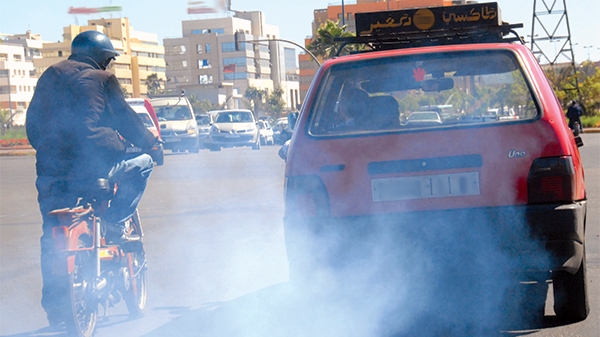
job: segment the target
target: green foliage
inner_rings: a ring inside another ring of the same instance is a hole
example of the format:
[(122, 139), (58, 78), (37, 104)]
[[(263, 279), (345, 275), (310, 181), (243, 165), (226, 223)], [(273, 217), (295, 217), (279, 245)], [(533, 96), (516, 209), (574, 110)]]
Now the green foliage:
[(25, 139), (27, 138), (26, 133), (26, 131), (24, 127), (14, 127), (10, 129), (6, 129), (4, 133), (0, 135), (0, 139), (4, 140), (13, 139)]
[(266, 115), (275, 119), (279, 117), (283, 111), (285, 104), (282, 97), (283, 97), (284, 91), (281, 87), (277, 87), (270, 93), (265, 89), (260, 89), (250, 85), (245, 92), (244, 97), (250, 102), (250, 109), (254, 112), (255, 116)]
[[(340, 42), (335, 42), (333, 38), (342, 37), (351, 37), (356, 35), (346, 31), (347, 25), (341, 26), (340, 27), (339, 22), (335, 22), (328, 20), (318, 28), (315, 35), (307, 47), (307, 49), (315, 55), (315, 56), (327, 59), (335, 56), (341, 44)], [(340, 55), (347, 54), (354, 50), (363, 49), (356, 45), (346, 45), (340, 53)]]
[(0, 109), (0, 123), (1, 135), (4, 136), (7, 132), (7, 131), (13, 127), (14, 119), (16, 112), (17, 111), (15, 111), (11, 113), (11, 111), (7, 109)]
[(131, 97), (129, 93), (124, 85), (121, 85), (121, 90), (123, 94), (123, 95), (125, 98), (129, 98)]
[(149, 95), (163, 94), (167, 92), (166, 91), (163, 87), (164, 79), (159, 78), (157, 74), (155, 72), (147, 77), (147, 78), (145, 83), (147, 87), (147, 91)]
[[(568, 67), (546, 67), (544, 71), (562, 105), (565, 110), (571, 100), (577, 100), (582, 105), (584, 112), (584, 116), (593, 116), (600, 115), (600, 68), (590, 61), (587, 61), (582, 63), (578, 69), (576, 74), (572, 74), (572, 68)], [(579, 86), (579, 94), (577, 90), (577, 83)]]
[(221, 105), (217, 104), (213, 104), (210, 100), (206, 99), (202, 100), (199, 100), (196, 95), (192, 94), (188, 96), (188, 98), (193, 108), (195, 114), (205, 113), (212, 110), (218, 110), (223, 108)]
[(600, 114), (593, 116), (582, 116), (581, 121), (582, 125), (584, 128), (595, 127), (600, 127)]

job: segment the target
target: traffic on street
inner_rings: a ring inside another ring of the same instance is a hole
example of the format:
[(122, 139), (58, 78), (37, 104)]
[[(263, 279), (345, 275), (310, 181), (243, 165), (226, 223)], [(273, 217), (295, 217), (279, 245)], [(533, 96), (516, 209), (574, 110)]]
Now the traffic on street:
[[(214, 152), (203, 150), (198, 154), (166, 152), (165, 165), (155, 168), (140, 207), (148, 263), (147, 280), (148, 295), (144, 317), (129, 320), (125, 303), (118, 303), (104, 316), (99, 312), (96, 336), (359, 336), (388, 335), (383, 327), (375, 328), (376, 323), (384, 320), (385, 312), (375, 313), (371, 308), (383, 308), (385, 303), (401, 303), (406, 310), (394, 319), (402, 323), (402, 336), (420, 335), (424, 325), (436, 325), (438, 335), (451, 335), (455, 327), (442, 324), (444, 318), (428, 316), (423, 304), (436, 305), (435, 298), (424, 301), (427, 290), (416, 287), (414, 281), (397, 280), (410, 293), (399, 291), (396, 298), (363, 297), (360, 293), (346, 293), (341, 297), (330, 274), (323, 272), (309, 284), (290, 283), (283, 228), (283, 178), (285, 163), (277, 156), (278, 146), (269, 146), (258, 152), (236, 147)], [(39, 244), (41, 218), (36, 203), (34, 156), (7, 156), (0, 159), (0, 336), (62, 336), (64, 332), (50, 332), (40, 302), (41, 276), (39, 270)], [(589, 286), (590, 314), (586, 320), (569, 325), (556, 319), (552, 307), (551, 290), (547, 299), (544, 319), (536, 324), (525, 326), (503, 326), (494, 313), (481, 313), (482, 327), (472, 326), (473, 335), (530, 336), (594, 336), (600, 327), (600, 291), (596, 285), (600, 279), (600, 215), (597, 207), (591, 206), (587, 218), (587, 265)], [(589, 205), (598, 205), (600, 198), (600, 134), (582, 134), (585, 145), (580, 148), (586, 172)], [(483, 298), (473, 298), (471, 304), (476, 307)], [(376, 286), (377, 279), (366, 280)], [(492, 322), (493, 329), (483, 325)], [(493, 295), (495, 287), (488, 290)]]

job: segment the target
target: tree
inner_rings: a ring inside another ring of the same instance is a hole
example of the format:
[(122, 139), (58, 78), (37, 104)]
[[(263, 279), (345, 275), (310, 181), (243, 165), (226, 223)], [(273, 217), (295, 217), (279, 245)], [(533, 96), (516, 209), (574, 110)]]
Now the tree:
[(6, 135), (6, 130), (12, 128), (14, 120), (14, 118), (17, 113), (17, 111), (11, 112), (11, 110), (5, 109), (0, 109), (0, 121), (1, 135)]
[[(600, 68), (590, 61), (586, 61), (581, 64), (576, 74), (573, 74), (570, 67), (546, 67), (544, 71), (562, 105), (565, 110), (571, 100), (578, 100), (584, 111), (584, 115), (596, 115), (600, 114)], [(580, 86), (578, 91), (575, 82)]]
[[(341, 44), (340, 42), (335, 42), (333, 38), (342, 37), (351, 37), (356, 35), (346, 31), (347, 25), (340, 26), (338, 22), (335, 22), (328, 20), (318, 28), (315, 35), (307, 47), (308, 50), (318, 57), (331, 58), (335, 56)], [(355, 45), (346, 45), (340, 53), (341, 54), (346, 54), (353, 50), (357, 50), (361, 48)]]
[(130, 98), (130, 94), (129, 93), (124, 85), (121, 85), (121, 90), (123, 94), (124, 97), (126, 98)]
[(283, 99), (284, 90), (280, 87), (276, 87), (266, 98), (266, 104), (269, 116), (273, 119), (278, 119), (282, 112), (285, 106), (285, 103)]
[(198, 98), (195, 94), (189, 94), (188, 99), (193, 108), (195, 114), (201, 113), (205, 113), (212, 110), (218, 110), (222, 108), (222, 106), (218, 104), (214, 104), (209, 100), (208, 99), (200, 100)]
[(163, 82), (164, 84), (164, 79), (159, 78), (157, 74), (153, 73), (154, 74), (149, 75), (146, 80), (145, 83), (147, 87), (147, 91), (149, 95), (153, 95), (166, 93), (166, 90), (162, 88)]
[(262, 111), (263, 100), (267, 95), (267, 91), (263, 89), (260, 89), (251, 85), (245, 90), (244, 96), (250, 103), (251, 110), (258, 116), (259, 112)]

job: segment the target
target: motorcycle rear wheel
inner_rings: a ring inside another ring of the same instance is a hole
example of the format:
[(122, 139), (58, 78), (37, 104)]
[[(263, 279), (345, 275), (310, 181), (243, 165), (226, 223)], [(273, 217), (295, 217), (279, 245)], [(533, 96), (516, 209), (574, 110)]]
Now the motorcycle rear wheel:
[[(69, 336), (78, 337), (91, 337), (94, 332), (97, 320), (98, 306), (98, 302), (93, 293), (94, 271), (94, 262), (93, 255), (88, 251), (76, 252), (75, 259), (75, 267), (73, 271), (69, 276), (69, 281), (68, 302), (64, 311), (65, 325)], [(84, 247), (81, 241), (79, 246)]]
[(132, 235), (139, 235), (139, 241), (126, 243), (122, 248), (126, 252), (127, 260), (127, 273), (125, 290), (123, 294), (130, 316), (135, 317), (141, 317), (146, 304), (147, 291), (146, 284), (146, 260), (142, 242), (143, 234), (139, 213), (137, 209), (132, 218)]

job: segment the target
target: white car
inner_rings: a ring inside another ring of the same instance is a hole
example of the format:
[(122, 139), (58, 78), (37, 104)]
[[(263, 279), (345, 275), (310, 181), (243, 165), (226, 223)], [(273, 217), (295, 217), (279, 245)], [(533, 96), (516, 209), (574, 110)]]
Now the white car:
[(262, 121), (262, 120), (257, 123), (259, 130), (260, 137), (260, 141), (261, 145), (274, 145), (274, 133), (273, 129), (268, 121)]
[[(160, 130), (158, 127), (156, 114), (151, 103), (147, 99), (139, 98), (127, 98), (126, 100), (132, 109), (138, 114), (149, 131), (150, 131), (156, 136), (160, 138), (161, 137)], [(155, 144), (150, 153), (149, 153), (153, 159), (156, 165), (160, 166), (164, 164), (164, 150), (162, 144)], [(141, 148), (133, 146), (127, 148), (127, 153), (133, 153), (142, 152)]]
[(260, 139), (259, 130), (253, 114), (250, 110), (240, 109), (234, 110), (222, 110), (217, 112), (214, 116), (214, 121), (211, 127), (209, 137), (209, 147), (211, 151), (220, 151), (222, 147), (251, 146), (253, 150), (260, 150)]

